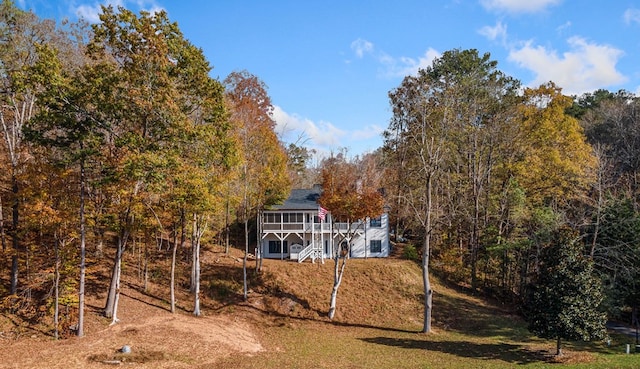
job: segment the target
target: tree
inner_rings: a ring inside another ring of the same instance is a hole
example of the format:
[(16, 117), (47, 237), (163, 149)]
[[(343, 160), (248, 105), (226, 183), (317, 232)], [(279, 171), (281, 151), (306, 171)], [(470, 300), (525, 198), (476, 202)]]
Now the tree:
[[(43, 83), (47, 86), (38, 96), (41, 102), (42, 109), (25, 130), (25, 136), (31, 141), (43, 147), (54, 149), (56, 157), (51, 153), (53, 158), (66, 166), (79, 165), (79, 223), (80, 255), (78, 327), (77, 332), (78, 336), (84, 336), (85, 259), (86, 229), (85, 202), (87, 185), (85, 171), (86, 159), (94, 153), (95, 145), (100, 145), (100, 140), (92, 140), (94, 122), (94, 117), (87, 110), (83, 110), (86, 106), (83, 98), (84, 87), (77, 82), (87, 81), (78, 74), (63, 71), (62, 64), (55, 51), (48, 47), (43, 47), (39, 52), (40, 58), (33, 70), (33, 75), (43, 79)], [(65, 235), (57, 235), (58, 238), (64, 239)]]
[(582, 254), (583, 246), (575, 232), (567, 228), (561, 228), (553, 232), (550, 244), (542, 250), (538, 272), (532, 282), (528, 287), (523, 304), (524, 315), (529, 325), (529, 330), (540, 338), (556, 339), (557, 355), (562, 355), (562, 340), (583, 340), (604, 339), (606, 335), (606, 315), (600, 308), (603, 298), (600, 280), (593, 276), (593, 263)]
[[(29, 142), (41, 148), (45, 147), (49, 149), (49, 153), (38, 152), (37, 148), (32, 148), (31, 156), (35, 158), (40, 157), (41, 161), (38, 165), (47, 165), (48, 161), (52, 162), (51, 170), (60, 166), (62, 175), (68, 176), (68, 167), (79, 163), (80, 170), (79, 211), (79, 228), (77, 232), (70, 231), (68, 221), (52, 221), (58, 218), (64, 219), (69, 215), (60, 209), (65, 201), (57, 199), (51, 209), (52, 212), (59, 212), (57, 216), (51, 216), (49, 220), (50, 227), (57, 229), (54, 235), (56, 242), (56, 272), (58, 260), (58, 242), (64, 245), (77, 234), (80, 241), (80, 262), (78, 300), (78, 313), (77, 336), (84, 336), (85, 258), (86, 232), (85, 205), (86, 189), (85, 166), (86, 158), (93, 149), (90, 144), (90, 126), (96, 123), (80, 107), (84, 107), (83, 92), (87, 92), (79, 81), (86, 81), (79, 75), (79, 70), (85, 61), (80, 55), (84, 47), (83, 37), (86, 30), (82, 25), (75, 25), (66, 31), (49, 30), (49, 37), (33, 42), (33, 61), (22, 68), (24, 86), (33, 92), (33, 102), (38, 101), (37, 109), (34, 105), (28, 124), (22, 124), (19, 141)], [(65, 197), (66, 191), (59, 188), (60, 193), (54, 194), (49, 190), (43, 190), (51, 196)], [(59, 276), (56, 279), (56, 290)]]
[[(20, 178), (26, 160), (23, 130), (37, 111), (36, 96), (38, 92), (39, 85), (33, 83), (29, 71), (38, 60), (37, 46), (41, 44), (62, 44), (63, 38), (57, 29), (53, 20), (41, 20), (35, 14), (18, 9), (11, 0), (3, 0), (0, 4), (0, 37), (2, 41), (0, 45), (0, 120), (2, 139), (5, 148), (1, 152), (7, 156), (1, 159), (8, 161), (11, 195), (11, 223), (10, 232), (13, 250), (10, 283), (10, 290), (12, 294), (16, 294), (18, 287), (19, 257), (23, 248), (20, 241), (20, 197), (19, 193), (22, 185)], [(73, 65), (72, 60), (66, 59), (67, 65)]]
[(299, 141), (298, 143), (291, 143), (287, 146), (288, 166), (289, 173), (293, 189), (294, 188), (309, 188), (317, 183), (317, 174), (313, 169), (308, 167), (310, 160), (315, 153), (315, 149), (309, 149), (303, 146), (299, 145)]
[(243, 275), (244, 299), (248, 299), (247, 260), (249, 252), (249, 219), (253, 218), (262, 207), (279, 203), (285, 199), (290, 189), (290, 181), (287, 171), (287, 155), (274, 131), (275, 123), (271, 115), (273, 108), (266, 86), (259, 78), (245, 71), (231, 73), (224, 81), (226, 88), (226, 95), (231, 108), (231, 118), (238, 126), (238, 140), (241, 147), (242, 163), (239, 175), (242, 197), (238, 214), (244, 225), (245, 247), (245, 254), (243, 260)]
[[(334, 261), (334, 278), (328, 315), (331, 320), (335, 317), (338, 290), (342, 281), (350, 252), (351, 242), (357, 233), (363, 230), (366, 218), (377, 217), (383, 212), (383, 198), (379, 188), (381, 171), (374, 167), (366, 165), (368, 160), (355, 160), (351, 162), (346, 159), (344, 153), (326, 159), (322, 165), (321, 174), (323, 191), (319, 201), (321, 206), (331, 212), (331, 220), (334, 224), (333, 230), (338, 230), (338, 242), (334, 242), (332, 257)], [(346, 230), (341, 230), (335, 223), (347, 223)]]
[(438, 177), (443, 160), (446, 141), (446, 127), (444, 123), (449, 112), (445, 109), (438, 110), (434, 98), (430, 98), (429, 89), (431, 85), (424, 72), (418, 77), (405, 77), (401, 85), (389, 94), (394, 114), (387, 135), (386, 145), (402, 165), (402, 173), (398, 176), (403, 178), (404, 189), (398, 189), (398, 194), (410, 207), (424, 230), (422, 257), (422, 271), (424, 294), (424, 309), (423, 332), (428, 334), (431, 330), (431, 319), (433, 291), (430, 283), (429, 264), (433, 226), (433, 220), (436, 207), (434, 203), (434, 183)]
[[(238, 157), (236, 137), (232, 133), (233, 127), (224, 97), (224, 85), (209, 76), (211, 68), (202, 51), (181, 37), (170, 37), (167, 41), (168, 51), (175, 63), (170, 73), (178, 90), (177, 104), (184, 115), (174, 129), (176, 137), (169, 146), (171, 154), (170, 161), (174, 163), (168, 171), (171, 185), (166, 197), (178, 219), (185, 219), (187, 212), (192, 212), (192, 277), (194, 297), (194, 315), (200, 315), (199, 297), (200, 269), (200, 246), (206, 231), (216, 225), (215, 221), (227, 208), (222, 206), (226, 199), (227, 185), (234, 176), (238, 165)], [(177, 244), (174, 241), (171, 272), (171, 289), (172, 311), (175, 310), (175, 260)]]
[(94, 35), (89, 46), (90, 55), (95, 58), (105, 58), (101, 70), (108, 71), (99, 78), (104, 83), (107, 93), (100, 92), (97, 96), (105, 99), (98, 107), (109, 119), (109, 149), (105, 161), (109, 180), (103, 188), (110, 200), (110, 210), (117, 236), (117, 242), (111, 281), (104, 312), (116, 322), (122, 257), (127, 244), (136, 228), (141, 226), (144, 213), (150, 211), (174, 166), (181, 163), (175, 159), (185, 152), (176, 151), (176, 141), (181, 142), (190, 135), (186, 125), (188, 112), (183, 100), (184, 77), (190, 74), (184, 71), (189, 68), (204, 68), (204, 74), (209, 73), (206, 64), (195, 66), (190, 57), (197, 58), (197, 53), (179, 53), (181, 45), (185, 45), (184, 38), (176, 24), (169, 21), (165, 12), (150, 14), (142, 11), (139, 17), (123, 8), (103, 7), (103, 12), (100, 16), (101, 23), (94, 25)]
[(594, 264), (595, 272), (600, 278), (605, 288), (605, 302), (608, 312), (614, 316), (620, 316), (621, 311), (626, 307), (637, 308), (636, 297), (640, 291), (637, 281), (640, 274), (640, 262), (639, 258), (640, 250), (640, 213), (634, 207), (632, 200), (628, 199), (609, 199), (607, 206), (603, 208), (601, 214), (595, 213), (593, 217), (600, 216), (600, 221), (594, 221), (588, 232), (589, 250), (589, 256)]
[(532, 270), (536, 270), (540, 253), (547, 240), (550, 230), (560, 223), (583, 224), (578, 209), (590, 191), (596, 177), (596, 159), (577, 120), (565, 112), (572, 103), (569, 97), (562, 95), (561, 89), (551, 83), (524, 90), (522, 102), (516, 107), (517, 114), (513, 124), (516, 130), (510, 145), (504, 147), (511, 154), (504, 157), (493, 178), (500, 178), (501, 187), (505, 190), (501, 203), (507, 204), (504, 219), (508, 228), (505, 234), (502, 223), (498, 228), (500, 232), (496, 238), (504, 247), (496, 242), (495, 251), (503, 251), (503, 260), (513, 266), (510, 275), (518, 275), (519, 283), (511, 286), (504, 293), (519, 294), (525, 286)]
[[(401, 163), (397, 176), (403, 187), (396, 190), (423, 230), (423, 276), (425, 287), (425, 332), (430, 331), (431, 291), (428, 275), (428, 263), (438, 214), (449, 214), (450, 232), (456, 232), (461, 244), (468, 245), (467, 263), (471, 270), (470, 276), (472, 288), (476, 288), (478, 256), (482, 245), (482, 232), (487, 226), (494, 199), (491, 195), (494, 173), (506, 153), (505, 146), (514, 138), (514, 131), (510, 126), (514, 119), (519, 83), (496, 69), (497, 62), (490, 60), (490, 54), (479, 55), (476, 50), (454, 50), (446, 52), (429, 67), (419, 71), (417, 76), (407, 76), (400, 86), (389, 94), (394, 114), (386, 136), (387, 153), (394, 157), (393, 162)], [(448, 211), (438, 211), (439, 207), (449, 206)], [(438, 205), (434, 199), (440, 199)]]
[(590, 255), (605, 287), (607, 297), (606, 302), (609, 313), (617, 317), (624, 308), (636, 309), (638, 302), (638, 239), (638, 197), (640, 166), (640, 116), (638, 116), (638, 97), (624, 90), (614, 93), (604, 90), (598, 90), (593, 93), (585, 94), (574, 102), (574, 111), (578, 111), (581, 124), (585, 131), (588, 141), (594, 148), (598, 158), (597, 179), (588, 202), (587, 218), (591, 222), (585, 227), (590, 245)]
[(522, 116), (522, 144), (520, 153), (522, 160), (512, 167), (516, 177), (527, 193), (529, 203), (536, 205), (564, 205), (570, 200), (581, 196), (589, 187), (593, 181), (596, 165), (596, 161), (591, 146), (587, 143), (583, 130), (578, 121), (565, 112), (572, 104), (571, 99), (561, 94), (561, 90), (551, 82), (534, 89), (525, 89), (524, 96), (525, 102), (520, 108)]

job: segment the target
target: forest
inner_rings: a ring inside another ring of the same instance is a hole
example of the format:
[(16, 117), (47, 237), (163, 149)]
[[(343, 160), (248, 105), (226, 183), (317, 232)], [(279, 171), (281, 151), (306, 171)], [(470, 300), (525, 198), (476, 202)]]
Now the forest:
[[(235, 71), (221, 81), (210, 77), (212, 66), (198, 46), (190, 43), (164, 12), (135, 14), (123, 8), (104, 7), (98, 24), (58, 22), (18, 9), (10, 0), (0, 3), (1, 63), (0, 227), (3, 261), (0, 309), (58, 321), (60, 305), (73, 306), (78, 317), (72, 324), (77, 335), (82, 337), (87, 265), (109, 262), (112, 274), (103, 313), (116, 323), (123, 258), (133, 251), (148, 255), (161, 250), (171, 251), (171, 305), (174, 310), (176, 264), (184, 264), (189, 271), (194, 315), (200, 315), (200, 247), (213, 244), (244, 249), (245, 296), (248, 277), (247, 257), (255, 242), (256, 214), (286, 199), (290, 189), (337, 181), (354, 192), (366, 181), (385, 197), (374, 201), (380, 212), (382, 203), (389, 207), (395, 239), (407, 241), (406, 256), (422, 263), (424, 286), (424, 332), (429, 332), (432, 296), (428, 275), (435, 273), (474, 292), (519, 306), (532, 331), (544, 337), (561, 339), (603, 339), (606, 319), (637, 320), (640, 236), (640, 118), (635, 114), (640, 102), (632, 92), (599, 90), (580, 96), (567, 96), (551, 81), (534, 89), (501, 72), (489, 54), (473, 50), (449, 50), (416, 75), (408, 76), (388, 94), (392, 115), (379, 150), (350, 158), (346, 150), (311, 166), (313, 151), (300, 142), (284, 143), (277, 135), (266, 84), (248, 71)], [(331, 199), (331, 211), (346, 206), (347, 192)], [(355, 195), (349, 202), (367, 201)]]

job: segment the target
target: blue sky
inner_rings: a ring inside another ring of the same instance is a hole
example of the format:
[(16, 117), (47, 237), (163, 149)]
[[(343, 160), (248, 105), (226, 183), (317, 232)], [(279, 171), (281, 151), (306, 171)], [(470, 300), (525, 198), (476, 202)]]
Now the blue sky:
[(266, 82), (274, 107), (274, 116), (282, 139), (286, 142), (297, 142), (324, 154), (346, 148), (351, 156), (373, 151), (382, 145), (381, 133), (387, 126), (391, 115), (387, 93), (399, 85), (403, 77), (429, 65), (433, 59), (448, 50), (474, 48), (481, 53), (489, 52), (502, 71), (533, 87), (551, 80), (561, 87), (566, 94), (580, 94), (602, 88), (614, 91), (624, 89), (637, 94), (640, 89), (640, 0), (593, 1), (589, 0), (352, 0), (244, 0), (106, 0), (15, 0), (20, 8), (32, 10), (41, 17), (96, 20), (101, 4), (120, 5), (134, 11), (164, 9), (192, 43), (202, 48), (213, 67), (212, 76), (222, 80), (232, 71), (246, 69)]

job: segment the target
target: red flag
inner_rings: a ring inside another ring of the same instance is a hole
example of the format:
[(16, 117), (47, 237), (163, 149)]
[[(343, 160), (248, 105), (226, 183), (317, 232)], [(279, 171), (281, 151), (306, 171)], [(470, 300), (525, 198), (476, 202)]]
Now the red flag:
[(321, 221), (325, 221), (325, 217), (328, 212), (328, 210), (320, 206), (318, 212), (318, 216)]

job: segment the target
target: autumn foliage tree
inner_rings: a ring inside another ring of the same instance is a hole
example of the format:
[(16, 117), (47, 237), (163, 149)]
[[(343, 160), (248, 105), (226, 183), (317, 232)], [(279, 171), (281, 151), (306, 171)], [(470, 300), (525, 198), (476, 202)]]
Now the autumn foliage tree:
[(551, 83), (537, 87), (525, 89), (524, 102), (520, 107), (522, 117), (519, 153), (522, 159), (512, 166), (513, 173), (527, 193), (530, 202), (534, 205), (545, 205), (561, 203), (579, 196), (588, 188), (593, 179), (596, 162), (591, 146), (587, 143), (584, 131), (577, 120), (565, 112), (572, 104), (572, 99), (562, 94), (560, 88)]
[[(102, 207), (108, 228), (118, 236), (105, 314), (116, 322), (122, 259), (127, 244), (137, 232), (148, 234), (165, 228), (165, 218), (158, 215), (167, 203), (177, 218), (192, 214), (193, 248), (195, 254), (212, 214), (219, 210), (217, 198), (224, 173), (234, 162), (234, 143), (229, 137), (221, 84), (207, 75), (211, 69), (201, 51), (184, 39), (176, 24), (169, 22), (165, 13), (135, 15), (126, 9), (103, 8), (102, 23), (94, 25), (94, 35), (87, 50), (92, 61), (77, 71), (64, 71), (54, 54), (43, 48), (42, 57), (48, 57), (49, 63), (42, 63), (40, 74), (50, 79), (41, 98), (46, 108), (29, 132), (35, 142), (66, 150), (73, 162), (79, 162), (82, 179), (86, 162), (93, 168), (91, 193), (100, 193), (104, 199)], [(198, 293), (195, 293), (194, 314), (199, 315)], [(81, 194), (90, 185), (87, 181), (81, 179)], [(197, 268), (198, 259), (195, 255), (193, 263)]]
[(265, 84), (257, 77), (247, 71), (231, 72), (224, 81), (226, 89), (226, 97), (229, 103), (231, 112), (231, 119), (237, 130), (236, 135), (241, 151), (241, 165), (238, 177), (241, 196), (238, 212), (238, 218), (244, 223), (245, 249), (245, 255), (243, 261), (243, 272), (244, 298), (247, 299), (248, 288), (247, 275), (247, 259), (249, 252), (249, 220), (255, 216), (259, 210), (266, 206), (275, 204), (284, 200), (288, 194), (290, 187), (290, 179), (287, 172), (287, 157), (286, 152), (274, 131), (275, 123), (272, 117), (273, 107)]
[[(319, 201), (321, 206), (331, 212), (331, 219), (334, 224), (334, 229), (338, 231), (338, 237), (334, 241), (332, 256), (334, 263), (334, 278), (328, 315), (331, 320), (335, 317), (337, 294), (344, 275), (346, 266), (350, 253), (351, 242), (358, 232), (362, 231), (367, 218), (378, 217), (383, 211), (384, 199), (381, 192), (380, 183), (380, 170), (374, 165), (368, 165), (373, 158), (348, 160), (343, 153), (324, 160), (322, 165), (321, 174), (323, 191)], [(342, 230), (335, 223), (346, 223), (346, 229)]]
[[(3, 183), (0, 187), (0, 206), (5, 198), (11, 209), (10, 235), (13, 253), (11, 263), (10, 290), (13, 295), (18, 291), (19, 264), (26, 247), (21, 240), (21, 222), (20, 218), (21, 200), (20, 191), (27, 181), (21, 177), (28, 160), (28, 146), (24, 139), (23, 131), (28, 125), (30, 120), (38, 111), (37, 95), (42, 85), (32, 78), (31, 69), (38, 61), (38, 45), (46, 44), (53, 45), (61, 50), (61, 56), (69, 68), (78, 63), (74, 58), (76, 51), (71, 45), (70, 35), (57, 27), (54, 21), (40, 19), (32, 12), (28, 12), (18, 9), (12, 0), (3, 0), (0, 4), (0, 37), (3, 41), (0, 45), (0, 123), (1, 128), (0, 135), (3, 148), (0, 152), (3, 166), (6, 170), (8, 183)], [(2, 229), (4, 235), (4, 223)]]
[[(504, 153), (502, 149), (513, 137), (508, 125), (516, 111), (512, 108), (518, 100), (516, 93), (519, 83), (496, 69), (496, 62), (491, 60), (488, 54), (481, 55), (475, 50), (452, 50), (445, 53), (429, 67), (419, 71), (417, 76), (407, 76), (399, 87), (389, 93), (394, 114), (386, 134), (386, 152), (392, 163), (402, 162), (398, 176), (402, 181), (397, 192), (398, 200), (412, 210), (409, 215), (417, 220), (423, 235), (423, 277), (425, 289), (425, 318), (423, 331), (430, 332), (431, 299), (432, 293), (429, 281), (429, 262), (432, 240), (437, 230), (434, 226), (444, 214), (448, 214), (451, 237), (459, 238), (459, 243), (467, 246), (463, 255), (470, 270), (471, 287), (475, 289), (482, 235), (492, 206), (490, 202), (494, 172)], [(446, 205), (451, 211), (439, 210)]]

